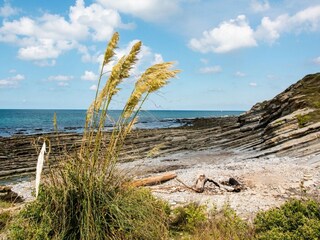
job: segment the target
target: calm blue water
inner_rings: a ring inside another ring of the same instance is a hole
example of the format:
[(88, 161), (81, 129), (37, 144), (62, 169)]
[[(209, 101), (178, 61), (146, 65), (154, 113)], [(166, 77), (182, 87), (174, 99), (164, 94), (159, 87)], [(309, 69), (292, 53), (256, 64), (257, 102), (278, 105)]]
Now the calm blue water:
[[(45, 133), (53, 131), (53, 118), (54, 112), (56, 112), (59, 131), (70, 132), (82, 132), (85, 121), (86, 110), (14, 110), (0, 109), (0, 136), (11, 136), (17, 134), (28, 134)], [(242, 111), (178, 111), (156, 110), (151, 110), (149, 111), (141, 111), (139, 115), (139, 120), (135, 128), (158, 128), (177, 127), (182, 124), (177, 119), (189, 118), (208, 117), (231, 116), (241, 115)], [(120, 113), (120, 110), (111, 110), (109, 113), (112, 119), (117, 119)], [(106, 122), (106, 129), (112, 127), (112, 122)]]

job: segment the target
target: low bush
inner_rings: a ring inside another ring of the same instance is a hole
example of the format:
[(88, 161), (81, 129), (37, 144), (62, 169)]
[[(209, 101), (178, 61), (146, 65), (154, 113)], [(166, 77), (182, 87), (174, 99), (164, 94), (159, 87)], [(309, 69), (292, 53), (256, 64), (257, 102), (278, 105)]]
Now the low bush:
[[(10, 225), (9, 238), (14, 239), (100, 239), (167, 239), (168, 234), (167, 223), (167, 215), (165, 211), (165, 204), (154, 198), (148, 190), (143, 189), (121, 188), (114, 188), (103, 191), (96, 191), (92, 192), (92, 198), (96, 200), (90, 203), (85, 198), (85, 193), (81, 191), (71, 191), (67, 193), (60, 191), (56, 188), (49, 189), (41, 188), (38, 199), (25, 207)], [(87, 217), (91, 217), (92, 221), (82, 219)], [(91, 210), (91, 214), (86, 213)]]
[(4, 230), (7, 224), (11, 218), (11, 216), (9, 212), (4, 212), (0, 213), (0, 233)]
[(179, 232), (194, 232), (196, 228), (200, 227), (207, 219), (206, 207), (202, 205), (200, 205), (196, 203), (191, 203), (185, 206), (181, 206), (176, 208), (172, 211), (171, 216), (172, 217), (170, 223), (171, 230)]
[(301, 128), (307, 125), (311, 120), (311, 116), (309, 115), (300, 115), (300, 114), (296, 116), (297, 118), (299, 127)]
[(239, 240), (248, 240), (253, 239), (253, 229), (243, 220), (226, 204), (223, 209), (217, 212), (215, 208), (209, 211), (208, 212), (206, 207), (192, 203), (184, 207), (179, 207), (173, 211), (173, 217), (171, 221), (171, 234), (174, 239), (207, 240), (213, 240), (211, 239), (220, 240), (230, 239)]
[(256, 230), (256, 239), (263, 240), (274, 240), (279, 239), (283, 240), (290, 239), (320, 239), (320, 207), (319, 203), (313, 200), (305, 200), (305, 201), (294, 199), (287, 202), (279, 208), (275, 208), (267, 211), (258, 213), (255, 219), (254, 223)]

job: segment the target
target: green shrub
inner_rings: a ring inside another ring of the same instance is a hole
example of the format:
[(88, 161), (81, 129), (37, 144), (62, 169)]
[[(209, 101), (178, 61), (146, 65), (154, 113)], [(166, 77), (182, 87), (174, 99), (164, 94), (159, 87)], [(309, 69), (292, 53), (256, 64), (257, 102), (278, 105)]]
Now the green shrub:
[(7, 211), (8, 212), (4, 212), (0, 213), (0, 234), (6, 226), (11, 217), (10, 213)]
[(274, 240), (279, 239), (283, 240), (290, 239), (320, 239), (320, 206), (318, 202), (311, 200), (303, 201), (294, 199), (287, 202), (279, 208), (272, 209), (265, 212), (258, 213), (255, 219), (254, 223), (256, 230), (256, 238), (260, 240)]
[(320, 108), (320, 101), (315, 101), (313, 104), (315, 108)]
[(242, 240), (248, 240), (253, 239), (253, 231), (248, 224), (237, 215), (234, 210), (231, 209), (229, 205), (225, 205), (221, 211), (216, 211), (215, 208), (207, 213), (207, 208), (193, 203), (188, 205), (185, 207), (180, 207), (173, 211), (175, 217), (171, 222), (171, 233), (174, 239), (207, 240), (223, 240), (227, 239)]
[(221, 211), (213, 211), (209, 216), (207, 223), (202, 228), (197, 230), (193, 239), (204, 240), (208, 240), (212, 239), (219, 240), (231, 239), (238, 240), (248, 240), (253, 239), (253, 231), (251, 227), (243, 220), (239, 217), (233, 209), (231, 209), (229, 205), (225, 205)]
[(309, 115), (299, 115), (301, 114), (297, 115), (296, 117), (298, 121), (299, 127), (301, 128), (305, 126), (306, 126), (306, 124), (310, 122), (311, 118), (311, 116)]
[(11, 207), (12, 205), (12, 203), (10, 202), (0, 200), (0, 209), (7, 208)]
[(52, 193), (52, 189), (42, 189), (37, 200), (28, 204), (20, 213), (10, 227), (9, 236), (13, 239), (99, 239), (133, 239), (167, 239), (167, 215), (165, 211), (165, 204), (154, 198), (148, 190), (144, 189), (119, 188), (112, 192), (107, 190), (106, 192), (96, 191), (92, 193), (97, 200), (91, 208), (95, 212), (90, 216), (95, 219), (94, 224), (90, 226), (91, 230), (90, 235), (84, 236), (82, 218), (89, 216), (83, 213), (83, 208), (88, 202), (81, 197), (81, 193), (77, 192), (77, 198), (70, 192), (70, 196), (62, 196), (63, 192), (56, 189)]
[(196, 203), (191, 203), (187, 205), (179, 207), (173, 210), (172, 215), (172, 219), (170, 223), (171, 229), (175, 231), (182, 231), (193, 232), (193, 231), (207, 220), (206, 207), (202, 205), (202, 206)]

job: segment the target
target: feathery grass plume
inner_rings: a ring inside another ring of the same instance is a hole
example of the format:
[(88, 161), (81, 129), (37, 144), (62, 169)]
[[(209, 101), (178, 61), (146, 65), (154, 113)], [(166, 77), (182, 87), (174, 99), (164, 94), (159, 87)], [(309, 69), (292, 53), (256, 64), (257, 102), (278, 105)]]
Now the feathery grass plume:
[[(107, 116), (107, 110), (111, 101), (113, 96), (119, 91), (118, 85), (126, 78), (130, 77), (130, 71), (136, 63), (138, 59), (137, 57), (140, 51), (142, 43), (139, 41), (132, 46), (131, 50), (128, 55), (123, 56), (113, 67), (110, 75), (108, 80), (106, 84), (100, 92), (96, 100), (92, 103), (90, 109), (94, 108), (93, 112), (99, 115), (99, 110), (101, 110), (99, 118), (99, 122), (93, 123), (93, 124), (97, 125), (97, 132), (94, 145), (95, 145), (94, 157), (92, 161), (94, 165), (98, 156), (98, 150), (100, 147), (101, 140), (101, 136)], [(92, 140), (93, 134), (89, 138), (90, 142)]]
[(112, 37), (108, 44), (104, 55), (103, 66), (104, 66), (109, 63), (112, 58), (115, 54), (114, 50), (117, 46), (119, 39), (119, 33), (117, 32), (115, 32)]
[(142, 43), (143, 42), (139, 41), (133, 45), (130, 52), (126, 58), (123, 64), (123, 68), (120, 74), (120, 78), (127, 78), (130, 76), (129, 73), (130, 71), (136, 63), (138, 59), (137, 57), (141, 49)]
[(130, 132), (136, 117), (146, 99), (148, 98), (149, 94), (157, 90), (163, 86), (167, 83), (169, 79), (175, 77), (181, 70), (170, 70), (174, 63), (172, 62), (168, 62), (164, 63), (156, 64), (146, 70), (136, 82), (135, 87), (126, 104), (118, 121), (116, 126), (113, 131), (108, 147), (108, 151), (106, 153), (106, 159), (110, 159), (108, 164), (114, 165), (116, 163), (119, 152), (122, 147), (127, 134)]
[(133, 46), (128, 56), (123, 56), (113, 68), (107, 83), (100, 93), (97, 99), (96, 111), (97, 110), (99, 110), (104, 99), (107, 99), (107, 101), (111, 101), (111, 98), (120, 90), (117, 87), (123, 80), (124, 79), (129, 77), (129, 73), (132, 68), (137, 61), (137, 56), (140, 51), (141, 47), (141, 43), (140, 41), (133, 45)]
[(40, 151), (38, 158), (36, 170), (36, 176), (35, 185), (36, 195), (36, 199), (38, 196), (40, 183), (41, 175), (43, 167), (45, 154), (46, 150), (46, 145), (45, 140)]
[(92, 106), (88, 109), (86, 119), (86, 124), (85, 129), (87, 129), (89, 124), (92, 123), (92, 119), (94, 114), (95, 108), (96, 110), (95, 103), (96, 101), (98, 96), (98, 92), (100, 87), (101, 80), (104, 73), (104, 68), (111, 60), (115, 54), (114, 50), (118, 47), (117, 46), (119, 39), (119, 33), (117, 32), (116, 31), (113, 35), (106, 48), (103, 61), (100, 72), (95, 99), (94, 100)]
[[(88, 113), (89, 119), (90, 121), (91, 113), (98, 112), (105, 102), (105, 107), (106, 109), (112, 98), (119, 90), (118, 86), (124, 79), (130, 77), (129, 73), (130, 71), (136, 63), (138, 59), (137, 57), (140, 51), (142, 43), (140, 41), (134, 44), (128, 56), (124, 56), (119, 60), (117, 64), (113, 66), (111, 73), (107, 82), (103, 89), (99, 93), (94, 101), (89, 108)], [(111, 54), (107, 54), (107, 50), (105, 55), (109, 56)]]
[(124, 57), (122, 57), (117, 63), (117, 64), (113, 66), (111, 73), (108, 80), (106, 84), (99, 93), (96, 99), (91, 105), (89, 108), (89, 111), (93, 110), (93, 112), (97, 113), (101, 108), (103, 105), (105, 101), (111, 101), (112, 96), (118, 92), (117, 86), (120, 82), (121, 79), (119, 78), (121, 69), (122, 69), (122, 65), (124, 61)]
[(167, 84), (169, 79), (175, 77), (181, 70), (173, 70), (169, 69), (175, 64), (172, 62), (166, 62), (164, 63), (156, 64), (148, 68), (141, 76), (137, 81), (135, 85), (135, 88), (128, 100), (124, 109), (125, 117), (127, 117), (131, 115), (137, 106), (141, 98), (145, 93), (149, 94), (157, 90)]

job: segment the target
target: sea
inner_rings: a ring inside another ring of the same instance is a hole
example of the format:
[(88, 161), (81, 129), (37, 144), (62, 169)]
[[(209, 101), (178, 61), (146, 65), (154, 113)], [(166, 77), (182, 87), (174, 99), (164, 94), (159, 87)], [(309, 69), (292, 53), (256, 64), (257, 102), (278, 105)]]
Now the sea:
[[(72, 132), (81, 133), (84, 129), (86, 110), (34, 110), (30, 109), (26, 110), (18, 109), (0, 109), (0, 137), (9, 137), (15, 135), (27, 135), (45, 133), (49, 133), (53, 131), (53, 118), (54, 114), (56, 112), (58, 129), (59, 132)], [(135, 128), (142, 129), (167, 128), (178, 127), (185, 123), (181, 119), (207, 118), (213, 117), (234, 116), (240, 115), (244, 111), (221, 111), (173, 110), (150, 110), (146, 111), (140, 111), (138, 121), (135, 126)], [(120, 110), (110, 110), (108, 113), (110, 117), (105, 126), (105, 131), (112, 129), (113, 123), (117, 119), (121, 112)]]

